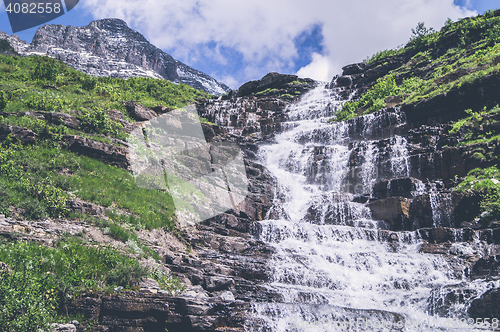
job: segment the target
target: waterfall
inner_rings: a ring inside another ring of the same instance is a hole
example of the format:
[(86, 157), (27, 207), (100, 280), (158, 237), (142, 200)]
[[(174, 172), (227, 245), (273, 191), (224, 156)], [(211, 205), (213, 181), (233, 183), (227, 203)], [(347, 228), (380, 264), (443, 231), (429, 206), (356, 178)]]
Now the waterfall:
[[(258, 302), (253, 305), (255, 321), (247, 326), (247, 331), (329, 331), (434, 331), (437, 325), (442, 331), (453, 325), (453, 331), (470, 331), (470, 326), (456, 325), (458, 319), (434, 317), (429, 310), (429, 298), (438, 296), (438, 289), (462, 282), (442, 256), (419, 253), (420, 242), (416, 232), (400, 232), (390, 241), (383, 236), (377, 220), (373, 220), (370, 210), (359, 197), (365, 197), (364, 202), (372, 197), (373, 187), (378, 181), (409, 176), (410, 172), (405, 138), (397, 134), (397, 127), (405, 124), (405, 117), (396, 109), (381, 111), (348, 121), (328, 123), (333, 111), (343, 105), (334, 91), (320, 85), (288, 109), (288, 123), (271, 144), (261, 146), (260, 155), (262, 162), (277, 180), (275, 207), (261, 225), (260, 239), (277, 249), (269, 265), (273, 277), (264, 287), (276, 296), (273, 302)], [(419, 181), (416, 192), (424, 192), (425, 186)]]

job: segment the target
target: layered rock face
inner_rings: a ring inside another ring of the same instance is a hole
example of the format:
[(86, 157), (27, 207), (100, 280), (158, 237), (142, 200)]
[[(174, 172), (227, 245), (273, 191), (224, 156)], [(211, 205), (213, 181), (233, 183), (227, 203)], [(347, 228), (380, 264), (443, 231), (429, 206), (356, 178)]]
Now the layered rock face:
[[(478, 213), (480, 197), (459, 194), (452, 189), (472, 168), (492, 166), (495, 158), (476, 158), (477, 154), (496, 156), (500, 149), (495, 142), (457, 146), (464, 133), (448, 134), (454, 108), (438, 100), (428, 100), (408, 108), (390, 108), (344, 122), (327, 123), (347, 94), (360, 93), (370, 82), (346, 87), (340, 78), (327, 88), (314, 81), (272, 73), (258, 81), (250, 82), (226, 96), (198, 102), (198, 114), (214, 124), (202, 124), (206, 140), (212, 143), (229, 142), (237, 144), (243, 151), (249, 194), (238, 207), (196, 225), (182, 228), (182, 237), (189, 251), (175, 238), (148, 232), (140, 237), (161, 255), (163, 267), (178, 276), (188, 286), (184, 293), (174, 296), (144, 284), (138, 292), (84, 295), (69, 303), (67, 310), (95, 322), (95, 331), (276, 331), (319, 329), (342, 331), (345, 323), (360, 318), (367, 322), (390, 324), (396, 330), (415, 319), (414, 313), (430, 318), (498, 318), (500, 231), (498, 223), (474, 218)], [(126, 142), (99, 143), (82, 137), (66, 136), (63, 141), (69, 149), (127, 169), (130, 164)], [(109, 114), (123, 123), (129, 132), (145, 121), (170, 111), (164, 108), (149, 109), (132, 102), (125, 107), (137, 124), (127, 123), (118, 112), (110, 110)], [(28, 144), (38, 139), (33, 132), (16, 126), (2, 126), (0, 132), (1, 137), (13, 136)], [(31, 115), (70, 127), (78, 125), (73, 116), (65, 114), (37, 112)], [(98, 207), (72, 201), (67, 206), (73, 210), (102, 214)], [(343, 75), (364, 75), (362, 64), (347, 66)], [(460, 95), (465, 100), (478, 92), (473, 90)], [(492, 97), (487, 102), (500, 101)], [(8, 227), (21, 227), (14, 223)]]
[[(479, 209), (479, 197), (463, 195), (452, 190), (472, 168), (492, 166), (493, 159), (478, 159), (473, 156), (479, 149), (485, 155), (497, 154), (497, 143), (457, 146), (450, 143), (461, 139), (461, 133), (449, 134), (450, 124), (411, 119), (410, 113), (395, 107), (340, 123), (325, 122), (342, 103), (345, 86), (323, 87), (317, 83), (273, 73), (259, 81), (252, 82), (226, 96), (197, 103), (198, 114), (214, 124), (202, 124), (207, 142), (233, 142), (243, 150), (246, 172), (249, 179), (249, 195), (238, 207), (196, 225), (183, 228), (182, 237), (190, 244), (190, 253), (162, 240), (148, 240), (161, 255), (163, 266), (183, 280), (187, 286), (185, 293), (174, 296), (147, 287), (141, 292), (126, 292), (115, 295), (86, 295), (74, 300), (67, 310), (97, 321), (96, 330), (135, 331), (153, 331), (166, 328), (170, 331), (279, 331), (306, 326), (312, 330), (321, 322), (333, 330), (344, 330), (342, 324), (356, 318), (397, 326), (414, 323), (414, 313), (424, 314), (431, 318), (495, 317), (499, 284), (498, 255), (500, 251), (500, 230), (497, 223), (474, 219)], [(126, 106), (132, 117), (143, 120), (169, 110), (151, 110), (132, 103)], [(68, 138), (66, 143), (84, 153), (96, 145), (82, 140)], [(30, 135), (12, 128), (2, 129), (31, 140)], [(440, 118), (440, 108), (427, 111)], [(57, 121), (72, 121), (55, 117)]]
[(121, 78), (136, 77), (144, 77), (161, 78), (177, 83), (182, 83), (215, 95), (220, 95), (230, 91), (228, 87), (209, 76), (182, 63), (148, 42), (141, 34), (134, 30), (129, 28), (125, 22), (119, 19), (105, 19), (91, 22), (88, 26), (82, 27), (55, 25), (45, 25), (38, 29), (31, 44), (22, 41), (16, 36), (9, 36), (4, 33), (0, 33), (0, 39), (6, 39), (16, 51), (22, 55), (47, 55), (62, 61), (72, 67), (76, 69), (94, 76), (108, 76)]

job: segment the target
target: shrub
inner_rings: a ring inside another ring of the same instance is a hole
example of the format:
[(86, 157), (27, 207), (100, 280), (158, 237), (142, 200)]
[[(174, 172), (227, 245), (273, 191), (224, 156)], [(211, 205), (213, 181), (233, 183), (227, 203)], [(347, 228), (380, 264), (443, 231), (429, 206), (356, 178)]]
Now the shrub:
[(49, 112), (52, 111), (57, 111), (61, 110), (64, 106), (64, 102), (57, 94), (50, 92), (37, 93), (31, 94), (27, 101), (26, 100), (26, 105), (30, 108), (36, 110)]
[(489, 212), (489, 215), (484, 219), (491, 220), (500, 219), (500, 170), (495, 166), (483, 169), (477, 168), (470, 171), (465, 179), (457, 186), (456, 191), (465, 192), (469, 190), (473, 190), (480, 193), (482, 197), (480, 204), (481, 212)]
[(51, 59), (48, 61), (43, 61), (46, 59), (41, 59), (37, 64), (33, 72), (32, 77), (34, 79), (43, 80), (51, 82), (56, 80), (57, 74), (58, 73), (55, 62), (53, 61), (49, 61), (53, 59)]
[(117, 136), (120, 128), (122, 128), (121, 124), (112, 120), (107, 113), (107, 111), (100, 107), (95, 107), (92, 109), (82, 109), (80, 119), (84, 127), (91, 132), (99, 133), (112, 134), (113, 136)]
[(357, 116), (356, 112), (358, 108), (358, 102), (352, 101), (348, 101), (343, 104), (343, 105), (342, 109), (335, 113), (336, 117), (332, 119), (329, 120), (329, 122), (334, 121), (343, 121), (351, 119)]
[(161, 270), (154, 268), (150, 273), (150, 278), (154, 279), (158, 282), (161, 289), (168, 291), (171, 295), (175, 295), (179, 292), (181, 292), (186, 288), (182, 284), (179, 279)]
[(55, 312), (57, 305), (56, 298), (48, 286), (50, 277), (46, 276), (35, 276), (31, 273), (30, 269), (25, 267), (8, 273), (5, 271), (0, 271), (0, 324), (2, 331), (22, 331), (33, 332), (43, 330), (48, 330), (48, 324), (54, 320)]
[(45, 206), (36, 198), (29, 198), (29, 199), (22, 203), (20, 207), (26, 211), (23, 214), (25, 218), (29, 219), (34, 220), (42, 219), (47, 217), (47, 210)]
[(0, 91), (0, 111), (4, 110), (7, 104), (7, 101), (6, 96), (4, 91)]
[(109, 225), (109, 234), (116, 239), (121, 241), (125, 242), (130, 239), (131, 234), (126, 230), (119, 225), (114, 223)]
[(86, 76), (88, 77), (83, 78), (81, 84), (83, 89), (90, 91), (96, 88), (97, 84), (97, 80), (96, 78), (91, 76)]

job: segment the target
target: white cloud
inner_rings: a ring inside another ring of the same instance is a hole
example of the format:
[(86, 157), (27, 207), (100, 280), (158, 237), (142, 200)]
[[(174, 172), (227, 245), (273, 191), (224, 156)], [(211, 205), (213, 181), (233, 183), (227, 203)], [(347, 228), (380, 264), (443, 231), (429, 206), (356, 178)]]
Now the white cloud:
[[(452, 20), (476, 14), (454, 5), (452, 0), (373, 0), (369, 1), (353, 0), (313, 0), (309, 1), (297, 0), (142, 0), (84, 0), (79, 3), (91, 12), (95, 18), (114, 17), (122, 18), (132, 27), (144, 34), (152, 43), (165, 50), (180, 60), (189, 64), (203, 63), (204, 57), (210, 57), (220, 64), (220, 71), (224, 70), (225, 61), (231, 62), (219, 52), (219, 47), (228, 48), (242, 55), (242, 68), (236, 73), (219, 72), (219, 76), (232, 75), (240, 84), (251, 79), (258, 79), (270, 71), (289, 72), (294, 71), (297, 52), (294, 39), (313, 25), (321, 24), (323, 35), (323, 54), (313, 56), (311, 64), (299, 70), (300, 74), (327, 72), (332, 77), (344, 65), (361, 60), (378, 51), (404, 44), (409, 38), (411, 29), (419, 22), (425, 22), (427, 27), (440, 28), (449, 16)], [(206, 46), (209, 42), (218, 46), (215, 50), (207, 51)]]
[(327, 57), (317, 53), (312, 53), (312, 62), (298, 70), (297, 73), (298, 77), (311, 78), (321, 81), (330, 81), (333, 75), (332, 70), (332, 65)]

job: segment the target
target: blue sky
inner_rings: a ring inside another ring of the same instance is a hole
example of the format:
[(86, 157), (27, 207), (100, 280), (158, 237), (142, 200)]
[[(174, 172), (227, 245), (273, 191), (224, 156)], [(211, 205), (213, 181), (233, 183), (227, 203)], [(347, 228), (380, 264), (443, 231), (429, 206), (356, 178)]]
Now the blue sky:
[[(360, 61), (380, 50), (397, 47), (407, 42), (413, 28), (420, 22), (425, 22), (428, 27), (440, 29), (448, 17), (454, 20), (500, 7), (498, 0), (321, 0), (237, 0), (81, 0), (72, 11), (48, 23), (65, 25), (84, 26), (96, 19), (115, 17), (124, 19), (130, 27), (139, 31), (151, 42), (177, 59), (216, 78), (235, 89), (246, 81), (258, 79), (271, 71), (293, 74), (328, 81), (336, 74), (341, 72), (341, 67), (352, 62)], [(12, 34), (5, 8), (0, 3), (0, 31)], [(22, 39), (31, 42), (37, 27), (17, 33)]]

